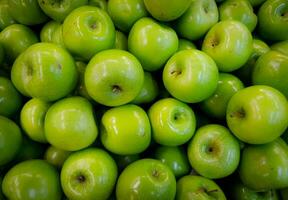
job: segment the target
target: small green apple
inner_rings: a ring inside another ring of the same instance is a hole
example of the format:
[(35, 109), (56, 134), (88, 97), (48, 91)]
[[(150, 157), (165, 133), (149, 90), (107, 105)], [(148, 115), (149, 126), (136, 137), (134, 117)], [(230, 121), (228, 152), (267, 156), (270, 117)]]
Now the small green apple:
[(49, 146), (46, 150), (45, 153), (44, 158), (46, 161), (52, 165), (53, 165), (59, 169), (61, 169), (65, 161), (69, 156), (72, 152), (71, 151), (67, 151), (57, 148), (53, 146)]
[(64, 48), (66, 48), (64, 41), (63, 34), (63, 25), (59, 25), (61, 26), (57, 26), (55, 30), (52, 35), (51, 42), (52, 43), (56, 44), (61, 47)]
[(8, 26), (16, 23), (16, 22), (11, 15), (9, 11), (9, 0), (1, 0), (0, 3), (0, 31), (1, 31)]
[(56, 29), (60, 26), (61, 26), (61, 23), (51, 20), (52, 21), (47, 22), (46, 24), (42, 26), (40, 33), (40, 38), (41, 42), (52, 42), (52, 37)]
[(190, 41), (185, 39), (179, 39), (178, 48), (177, 52), (178, 51), (185, 50), (197, 49), (196, 45)]
[(115, 44), (114, 45), (115, 49), (119, 49), (126, 50), (128, 49), (128, 39), (127, 37), (123, 32), (116, 30), (115, 40)]

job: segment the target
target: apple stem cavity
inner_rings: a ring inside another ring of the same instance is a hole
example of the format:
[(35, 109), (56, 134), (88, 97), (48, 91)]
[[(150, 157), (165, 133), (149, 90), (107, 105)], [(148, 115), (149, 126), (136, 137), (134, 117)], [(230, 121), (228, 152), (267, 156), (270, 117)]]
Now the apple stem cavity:
[(113, 85), (112, 88), (112, 92), (116, 94), (120, 93), (122, 91), (121, 87), (117, 85)]
[(231, 113), (230, 116), (232, 118), (236, 117), (237, 118), (245, 118), (246, 114), (244, 109), (241, 107), (240, 109), (236, 111)]
[(170, 74), (176, 77), (179, 75), (181, 75), (183, 73), (179, 70), (173, 70), (173, 72), (172, 70)]
[(77, 176), (77, 180), (80, 184), (81, 183), (85, 182), (86, 179), (84, 175), (81, 175)]

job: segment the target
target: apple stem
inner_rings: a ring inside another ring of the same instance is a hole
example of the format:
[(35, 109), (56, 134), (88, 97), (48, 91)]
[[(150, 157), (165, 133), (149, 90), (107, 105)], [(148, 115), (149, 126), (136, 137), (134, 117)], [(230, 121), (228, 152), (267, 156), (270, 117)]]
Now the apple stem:
[(78, 182), (81, 183), (85, 182), (86, 178), (85, 180), (85, 176), (81, 175), (80, 174), (77, 178)]
[(121, 92), (121, 88), (117, 85), (113, 85), (112, 88), (112, 92), (115, 93), (116, 93), (116, 94)]

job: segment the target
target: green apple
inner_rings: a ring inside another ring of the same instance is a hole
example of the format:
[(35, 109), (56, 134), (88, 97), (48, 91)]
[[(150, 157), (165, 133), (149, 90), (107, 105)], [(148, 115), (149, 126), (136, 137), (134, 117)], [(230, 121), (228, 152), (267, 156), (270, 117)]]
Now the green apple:
[(190, 170), (190, 165), (184, 149), (178, 146), (174, 147), (162, 146), (160, 146), (155, 149), (154, 157), (159, 160), (164, 164), (168, 166), (172, 171), (176, 178), (179, 178), (183, 176), (188, 174)]
[(0, 3), (0, 31), (1, 31), (8, 26), (13, 24), (16, 23), (16, 22), (11, 15), (9, 11), (9, 0), (1, 0)]
[(33, 200), (37, 199), (46, 200), (61, 200), (61, 188), (59, 179), (59, 175), (55, 168), (43, 160), (34, 159), (19, 163), (11, 168), (4, 177), (2, 185), (2, 189), (4, 194), (8, 199), (19, 200)]
[(107, 49), (112, 48), (115, 42), (115, 29), (112, 21), (108, 14), (103, 10), (97, 7), (89, 6), (82, 6), (72, 11), (65, 19), (63, 25), (63, 37), (64, 43), (67, 49), (74, 55), (83, 59), (87, 61), (91, 59), (95, 54), (103, 50)]
[(249, 0), (249, 1), (253, 7), (255, 7), (259, 6), (267, 0)]
[(220, 19), (221, 21), (228, 20), (236, 20), (241, 22), (246, 25), (250, 32), (252, 32), (255, 28), (257, 24), (257, 15), (253, 12), (253, 8), (249, 0), (226, 0), (226, 1), (222, 3), (219, 7), (219, 11)]
[(196, 121), (194, 113), (191, 107), (184, 103), (176, 99), (172, 98), (165, 98), (157, 101), (149, 108), (148, 113), (152, 129), (152, 136), (155, 141), (159, 144), (167, 146), (176, 146), (181, 145), (187, 142), (191, 139), (194, 134), (196, 126)]
[(288, 56), (288, 40), (284, 40), (286, 41), (283, 41), (275, 43), (269, 47), (273, 50), (278, 51)]
[(48, 110), (45, 117), (44, 126), (44, 130), (46, 138), (49, 143), (57, 148), (69, 151), (74, 151), (82, 149), (87, 147), (93, 143), (98, 135), (98, 131), (95, 119), (94, 118), (93, 109), (91, 104), (86, 98), (80, 97), (75, 96), (62, 99), (53, 104)]
[(119, 169), (120, 170), (122, 171), (123, 170), (130, 164), (140, 159), (140, 155), (138, 154), (124, 155), (120, 155), (114, 154), (113, 157)]
[(12, 83), (10, 79), (3, 77), (0, 76), (0, 115), (8, 117), (10, 117), (13, 115), (21, 108), (22, 104), (22, 98), (20, 94), (16, 89)]
[(284, 0), (266, 0), (261, 6), (258, 12), (259, 27), (258, 31), (263, 38), (271, 40), (287, 40), (288, 38), (288, 1)]
[(144, 72), (144, 82), (142, 87), (140, 91), (137, 96), (136, 96), (132, 102), (132, 103), (137, 104), (151, 103), (152, 102), (156, 99), (157, 96), (159, 91), (157, 82), (153, 75), (149, 72)]
[(61, 26), (61, 23), (51, 20), (52, 21), (47, 22), (46, 24), (42, 26), (40, 33), (40, 38), (41, 42), (52, 42), (52, 37), (56, 29), (60, 26)]
[(178, 48), (177, 52), (178, 51), (185, 50), (197, 49), (196, 45), (190, 41), (185, 39), (179, 39)]
[(25, 103), (25, 104), (22, 108), (20, 115), (20, 120), (21, 126), (24, 131), (31, 140), (42, 143), (47, 143), (44, 130), (44, 122), (45, 116), (51, 104), (39, 99), (35, 98), (33, 98)]
[(120, 30), (124, 32), (129, 32), (134, 23), (138, 20), (143, 17), (146, 17), (148, 14), (145, 7), (143, 0), (109, 0), (108, 3), (108, 9), (107, 7), (108, 12), (112, 19), (116, 27)]
[(230, 72), (238, 69), (245, 64), (251, 55), (253, 46), (252, 47), (253, 39), (251, 33), (247, 27), (242, 23), (238, 21), (232, 20), (224, 20), (226, 21), (221, 21), (214, 25), (208, 32), (205, 36), (202, 46), (202, 51), (206, 53), (213, 58), (217, 65), (220, 71), (225, 72)]
[(217, 87), (218, 77), (218, 70), (216, 65), (212, 58), (205, 53), (201, 51), (197, 50), (184, 50), (174, 54), (168, 61), (165, 66), (163, 72), (162, 77), (165, 87), (172, 96), (184, 102), (189, 103), (194, 103), (202, 101), (207, 98), (213, 94)]
[(219, 76), (218, 85), (214, 94), (200, 103), (200, 105), (203, 111), (208, 115), (213, 118), (220, 119), (225, 119), (226, 115), (226, 113), (227, 105), (230, 99), (235, 93), (244, 88), (244, 86), (240, 79), (235, 76), (231, 74), (225, 73), (219, 73)]
[(107, 4), (108, 4), (106, 0), (89, 0), (88, 4), (92, 6), (95, 6), (104, 10), (107, 12), (108, 7)]
[(134, 162), (125, 168), (123, 172), (119, 176), (116, 187), (116, 196), (118, 200), (131, 199), (145, 200), (149, 199), (158, 200), (174, 200), (175, 195), (176, 191), (176, 182), (175, 177), (169, 167), (163, 164), (161, 161), (153, 159), (141, 159)]
[(189, 143), (187, 152), (189, 161), (192, 167), (196, 172), (205, 177), (213, 179), (217, 179), (225, 177), (230, 175), (237, 169), (240, 159), (240, 146), (238, 141), (229, 130), (225, 127), (221, 125), (213, 124), (208, 124), (210, 125), (203, 126), (196, 131), (195, 135)]
[(177, 32), (180, 36), (190, 40), (197, 40), (204, 36), (206, 33), (212, 26), (218, 22), (218, 18), (219, 18), (217, 5), (215, 1), (216, 0), (199, 0), (197, 1), (193, 0), (190, 6), (186, 12), (179, 18), (177, 20), (175, 26)]
[(262, 85), (254, 86), (247, 87), (239, 91), (233, 95), (229, 102), (227, 107), (226, 118), (227, 123), (229, 128), (233, 133), (237, 137), (244, 142), (252, 144), (262, 144), (266, 143), (271, 142), (280, 136), (284, 132), (288, 125), (288, 104), (287, 100), (284, 95), (277, 90), (271, 87)]
[(74, 88), (77, 82), (77, 71), (74, 60), (70, 54), (64, 49), (54, 44), (46, 43), (38, 43), (33, 45), (28, 48), (21, 54), (17, 58), (13, 65), (11, 73), (11, 79), (17, 90), (21, 92), (23, 95), (35, 98), (39, 98), (45, 101), (54, 101), (58, 99), (62, 98), (69, 94)]
[(5, 53), (6, 58), (9, 63), (13, 63), (16, 58), (31, 45), (37, 43), (38, 41), (37, 35), (27, 26), (20, 24), (14, 24), (5, 28), (0, 34), (0, 43), (1, 43)]
[(63, 1), (56, 0), (58, 1), (52, 0), (38, 0), (39, 5), (43, 12), (48, 16), (54, 20), (59, 22), (63, 22), (65, 18), (69, 15), (70, 12), (79, 7), (88, 4), (88, 0), (75, 0)]
[(104, 200), (108, 198), (112, 192), (116, 182), (118, 172), (117, 171), (117, 166), (115, 162), (111, 156), (105, 151), (101, 149), (93, 148), (89, 148), (71, 154), (64, 163), (63, 167), (61, 171), (61, 182), (62, 188), (66, 196), (70, 199), (84, 200), (91, 199)]
[(181, 177), (177, 182), (177, 185), (176, 200), (208, 200), (213, 199), (222, 200), (226, 200), (225, 194), (224, 193), (220, 187), (214, 181), (204, 177), (195, 175), (189, 175)]
[(89, 95), (97, 102), (104, 105), (109, 106), (117, 106), (125, 104), (131, 102), (139, 93), (142, 88), (144, 81), (144, 72), (140, 63), (135, 56), (128, 52), (123, 50), (114, 49), (102, 51), (94, 56), (89, 62), (86, 68), (84, 78), (86, 88)]
[(9, 0), (8, 2), (9, 10), (10, 15), (11, 13), (12, 18), (16, 20), (18, 22), (25, 25), (34, 25), (41, 24), (45, 22), (49, 19), (44, 13), (40, 7), (37, 0)]
[(245, 147), (241, 155), (241, 159), (239, 167), (239, 171), (240, 177), (244, 185), (256, 191), (264, 191), (274, 189), (278, 189), (288, 187), (288, 147), (286, 143), (281, 139), (279, 138), (269, 143), (260, 145), (250, 145)]
[(255, 64), (259, 57), (264, 54), (270, 50), (270, 48), (264, 41), (257, 39), (253, 39), (252, 48), (252, 52), (248, 60), (242, 67), (235, 71), (233, 72), (247, 85), (251, 85), (252, 83), (252, 73), (255, 66)]
[(52, 165), (53, 165), (59, 169), (61, 169), (65, 160), (69, 157), (72, 152), (71, 151), (67, 151), (57, 148), (53, 146), (49, 146), (46, 150), (44, 155), (44, 159), (49, 163)]
[(140, 107), (132, 104), (128, 104), (109, 109), (109, 110), (104, 113), (101, 120), (101, 141), (105, 148), (112, 152), (116, 154), (124, 155), (137, 154), (142, 152), (147, 149), (150, 143), (151, 137), (151, 129), (149, 119), (145, 111)]
[(176, 32), (170, 27), (160, 23), (151, 18), (143, 17), (136, 22), (132, 27), (128, 37), (128, 48), (130, 52), (138, 58), (142, 65), (145, 70), (150, 71), (155, 71), (161, 69), (165, 64), (168, 59), (177, 51), (178, 47), (178, 38)]
[(126, 50), (128, 49), (128, 39), (127, 37), (123, 32), (116, 30), (115, 40), (115, 44), (114, 45), (115, 49), (119, 49)]
[(0, 158), (0, 166), (1, 166), (8, 163), (8, 162), (12, 161), (17, 154), (22, 142), (22, 135), (20, 129), (17, 124), (13, 121), (5, 117), (0, 115), (0, 142), (1, 140), (0, 147), (0, 153), (1, 151)]
[(287, 88), (288, 82), (287, 76), (288, 70), (288, 53), (287, 55), (283, 54), (282, 53), (277, 51), (272, 50), (259, 57), (257, 61), (253, 70), (252, 77), (252, 83), (255, 85), (267, 85), (272, 87), (278, 90), (283, 93), (286, 97), (288, 100), (288, 86)]
[(59, 27), (58, 25), (52, 35), (51, 42), (52, 43), (56, 44), (63, 48), (67, 48), (66, 47), (64, 43), (63, 32), (63, 25), (60, 25)]
[(160, 21), (171, 21), (176, 19), (182, 15), (189, 7), (190, 3), (191, 5), (192, 0), (170, 0), (169, 3), (165, 0), (156, 0), (158, 1), (152, 0), (144, 0), (144, 1), (146, 8), (148, 11), (153, 17), (154, 18)]

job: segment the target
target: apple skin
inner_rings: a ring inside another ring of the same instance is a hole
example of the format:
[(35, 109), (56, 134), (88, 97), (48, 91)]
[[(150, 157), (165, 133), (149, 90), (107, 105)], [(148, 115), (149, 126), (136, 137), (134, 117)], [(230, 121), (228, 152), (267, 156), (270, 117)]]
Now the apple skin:
[(276, 41), (283, 40), (287, 40), (288, 38), (288, 11), (287, 13), (288, 7), (288, 2), (285, 0), (268, 0), (263, 3), (259, 9), (258, 14), (258, 21), (259, 19), (258, 26), (259, 30), (258, 31), (263, 38)]
[(0, 115), (0, 142), (1, 140), (0, 149), (0, 153), (1, 151), (0, 158), (0, 166), (4, 165), (13, 160), (14, 158), (17, 154), (22, 142), (22, 135), (20, 129), (16, 123), (8, 118), (5, 117)]
[(8, 1), (9, 11), (10, 15), (11, 13), (12, 18), (16, 20), (18, 22), (25, 25), (34, 25), (41, 24), (45, 22), (49, 19), (44, 13), (40, 7), (37, 1), (38, 0), (10, 0)]
[(9, 11), (9, 3), (8, 5), (9, 0), (1, 0), (0, 3), (0, 31), (1, 31), (8, 26), (16, 23), (16, 22), (11, 15)]
[(185, 13), (179, 18), (177, 20), (175, 26), (177, 32), (180, 36), (189, 40), (197, 40), (204, 36), (209, 29), (215, 24), (218, 22), (219, 17), (217, 5), (214, 0), (200, 0), (196, 1), (192, 1), (189, 7)]
[(277, 51), (282, 52), (280, 53), (287, 55), (288, 57), (288, 40), (283, 41), (279, 42), (273, 44), (273, 45), (270, 46), (271, 49)]
[(22, 108), (20, 115), (20, 120), (21, 126), (22, 128), (30, 139), (37, 142), (43, 143), (47, 143), (44, 130), (44, 122), (45, 116), (48, 110), (52, 103), (48, 103), (39, 99), (34, 98), (25, 103), (25, 104)]
[(145, 7), (143, 0), (109, 0), (108, 3), (108, 9), (107, 7), (108, 12), (112, 19), (116, 27), (120, 30), (124, 32), (129, 32), (134, 23), (141, 18), (144, 17), (148, 16), (148, 13)]
[(98, 131), (95, 119), (94, 118), (93, 109), (91, 104), (86, 98), (80, 97), (75, 96), (62, 99), (51, 105), (46, 114), (44, 124), (44, 129), (46, 138), (49, 143), (54, 146), (60, 149), (70, 151), (76, 151), (87, 147), (93, 143), (98, 135)]
[(115, 44), (114, 45), (115, 49), (128, 50), (128, 39), (127, 37), (123, 32), (116, 30), (115, 40)]
[(222, 200), (226, 200), (225, 194), (222, 190), (214, 181), (204, 177), (195, 175), (187, 175), (182, 177), (177, 181), (177, 185), (176, 200), (192, 200), (190, 199), (196, 200), (213, 199)]
[(201, 175), (207, 178), (216, 179), (225, 177), (232, 174), (237, 168), (240, 160), (240, 146), (238, 141), (229, 130), (225, 127), (221, 125), (213, 124), (208, 124), (210, 125), (203, 126), (197, 130), (194, 136), (188, 145), (188, 149), (187, 152), (189, 161), (193, 169)]
[(254, 144), (262, 144), (271, 142), (281, 135), (287, 127), (288, 123), (288, 105), (287, 100), (284, 95), (277, 90), (271, 87), (262, 85), (254, 86), (247, 87), (239, 91), (233, 95), (229, 102), (227, 107), (226, 118), (227, 123), (229, 128), (233, 133), (237, 137), (242, 141), (247, 143)]
[(102, 51), (94, 56), (89, 62), (86, 68), (84, 78), (86, 88), (89, 95), (97, 102), (104, 105), (109, 106), (117, 106), (125, 104), (131, 102), (139, 93), (142, 88), (144, 81), (144, 72), (142, 67), (140, 63), (137, 58), (127, 51), (115, 49), (108, 50)]
[(186, 50), (197, 49), (196, 45), (190, 41), (185, 39), (181, 39), (183, 38), (179, 39), (178, 48), (177, 52), (182, 50)]
[(249, 0), (250, 4), (254, 7), (260, 6), (260, 5), (266, 1), (267, 0)]
[(13, 63), (16, 58), (24, 51), (30, 46), (38, 42), (38, 39), (36, 34), (27, 26), (20, 24), (12, 24), (4, 29), (0, 34), (0, 41), (4, 50), (6, 58), (9, 63)]
[(57, 148), (53, 146), (49, 146), (46, 150), (44, 156), (44, 158), (47, 162), (56, 167), (59, 169), (61, 169), (65, 160), (69, 157), (72, 152), (71, 151), (67, 151)]
[(8, 117), (10, 117), (16, 113), (21, 108), (22, 104), (22, 98), (20, 94), (16, 89), (12, 83), (10, 79), (3, 77), (0, 76), (0, 98), (1, 96), (0, 105), (0, 115)]
[(245, 64), (251, 55), (253, 46), (252, 45), (253, 39), (251, 33), (245, 25), (238, 21), (232, 20), (226, 20), (217, 23), (211, 28), (205, 36), (202, 46), (202, 51), (206, 53), (213, 58), (217, 65), (220, 71), (225, 72), (230, 72), (235, 70), (239, 68)]
[(195, 115), (192, 109), (186, 104), (180, 101), (173, 98), (165, 98), (157, 101), (149, 108), (148, 113), (152, 129), (152, 136), (155, 141), (159, 144), (167, 146), (176, 146), (181, 145), (189, 141), (194, 134), (196, 126), (196, 122)]
[(190, 0), (170, 0), (168, 4), (166, 0), (156, 0), (158, 1), (150, 0), (144, 0), (144, 2), (145, 6), (148, 11), (153, 17), (154, 18), (160, 21), (171, 21), (176, 19), (182, 15), (189, 7), (192, 1)]
[(161, 161), (153, 159), (141, 159), (134, 162), (125, 168), (119, 177), (116, 186), (116, 196), (118, 200), (131, 199), (135, 199), (144, 200), (148, 199), (159, 200), (165, 199), (166, 200), (173, 200), (175, 196), (176, 190), (176, 181), (174, 176), (172, 172), (168, 166), (164, 165)]
[(160, 146), (155, 149), (154, 157), (159, 160), (164, 164), (168, 166), (172, 171), (176, 178), (179, 178), (183, 176), (188, 174), (190, 170), (190, 165), (184, 149), (178, 146), (174, 147), (162, 146)]
[(244, 185), (256, 191), (264, 191), (272, 189), (278, 189), (288, 187), (288, 147), (286, 143), (280, 138), (266, 144), (260, 145), (250, 145), (245, 147), (241, 155), (241, 159), (239, 167), (239, 174), (242, 181)]
[(220, 20), (223, 21), (228, 19), (232, 20), (236, 20), (241, 22), (246, 25), (250, 32), (253, 32), (257, 24), (257, 15), (253, 12), (253, 8), (249, 1), (250, 0), (227, 0), (219, 6), (219, 10)]
[(219, 73), (219, 76), (218, 85), (213, 95), (206, 99), (200, 103), (201, 109), (209, 116), (213, 118), (220, 119), (225, 119), (226, 115), (226, 113), (227, 105), (231, 97), (238, 91), (244, 88), (244, 86), (240, 79), (233, 75), (228, 73)]
[(46, 24), (42, 26), (40, 33), (40, 41), (43, 42), (48, 42), (48, 43), (52, 42), (52, 37), (56, 29), (60, 26), (61, 26), (61, 23), (51, 20), (52, 21), (47, 22)]
[(28, 48), (21, 54), (17, 58), (14, 63), (12, 67), (11, 75), (11, 79), (17, 90), (23, 94), (23, 95), (35, 98), (39, 98), (45, 101), (54, 101), (58, 99), (62, 98), (69, 94), (75, 87), (77, 82), (77, 72), (74, 60), (70, 54), (64, 49), (54, 44), (48, 43), (36, 43)]
[(129, 33), (128, 40), (128, 50), (139, 59), (145, 71), (155, 71), (161, 69), (165, 64), (168, 59), (177, 51), (178, 47), (178, 38), (176, 32), (170, 27), (160, 23), (151, 18), (143, 17), (136, 22), (132, 27)]
[(151, 139), (151, 129), (149, 119), (145, 111), (140, 107), (132, 104), (128, 104), (109, 109), (103, 115), (101, 121), (101, 141), (105, 148), (112, 152), (116, 154), (122, 155), (126, 155), (137, 154), (142, 152), (147, 149), (150, 143)]
[(59, 175), (55, 168), (43, 160), (34, 159), (32, 160), (24, 161), (14, 166), (8, 171), (4, 177), (2, 185), (2, 189), (4, 194), (8, 199), (19, 200), (25, 199), (26, 200), (32, 200), (36, 199), (47, 200), (60, 200), (62, 195), (61, 192), (61, 188), (59, 179)]
[(288, 86), (287, 88), (288, 82), (287, 76), (288, 70), (288, 55), (285, 55), (277, 51), (272, 50), (259, 57), (257, 61), (253, 70), (252, 77), (252, 81), (253, 85), (267, 85), (272, 87), (278, 90), (283, 93), (286, 97), (288, 100)]
[(163, 82), (165, 87), (170, 94), (174, 97), (184, 102), (189, 103), (194, 103), (202, 101), (207, 98), (213, 94), (217, 87), (218, 77), (218, 69), (215, 63), (210, 56), (205, 53), (198, 50), (184, 50), (176, 53), (169, 59), (164, 68), (162, 76)]
[(54, 20), (59, 22), (63, 22), (64, 20), (71, 11), (81, 6), (88, 4), (88, 0), (74, 0), (64, 1), (46, 0), (38, 0), (38, 3), (43, 12), (48, 16)]
[(104, 10), (107, 12), (108, 7), (107, 3), (108, 4), (106, 0), (89, 0), (88, 4), (92, 6), (95, 6)]
[[(52, 35), (52, 39), (51, 42), (58, 45), (59, 46), (65, 49), (66, 47), (64, 42), (63, 33), (63, 25), (59, 25), (61, 26), (57, 26), (55, 30)], [(76, 59), (77, 59), (76, 55), (75, 58)], [(80, 59), (81, 61), (81, 58)]]
[(97, 7), (89, 6), (82, 6), (72, 11), (65, 19), (63, 23), (63, 40), (66, 47), (73, 55), (81, 58), (87, 61), (91, 59), (95, 54), (103, 50), (107, 49), (112, 48), (115, 42), (115, 30), (114, 25), (111, 19), (107, 13), (103, 10)]

